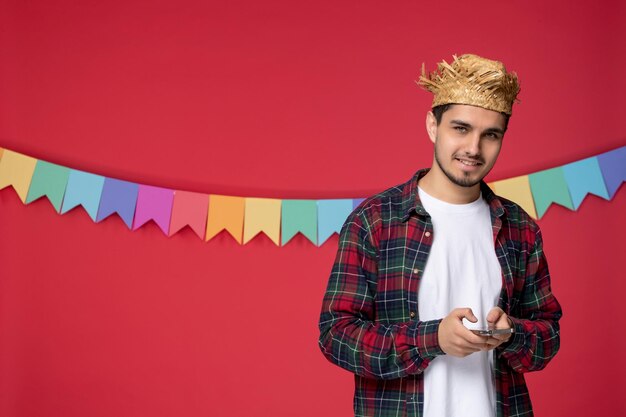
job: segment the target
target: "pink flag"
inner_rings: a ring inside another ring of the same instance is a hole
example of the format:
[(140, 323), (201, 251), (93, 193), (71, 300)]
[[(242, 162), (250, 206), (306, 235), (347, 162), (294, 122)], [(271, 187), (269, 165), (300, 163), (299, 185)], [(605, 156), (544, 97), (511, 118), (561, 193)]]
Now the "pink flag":
[(167, 236), (168, 234), (174, 191), (169, 189), (145, 185), (139, 185), (135, 215), (132, 229), (136, 230), (150, 220), (154, 221)]
[(173, 204), (169, 234), (171, 236), (179, 231), (187, 225), (203, 240), (205, 235), (209, 200), (209, 195), (191, 192), (176, 190), (174, 194)]

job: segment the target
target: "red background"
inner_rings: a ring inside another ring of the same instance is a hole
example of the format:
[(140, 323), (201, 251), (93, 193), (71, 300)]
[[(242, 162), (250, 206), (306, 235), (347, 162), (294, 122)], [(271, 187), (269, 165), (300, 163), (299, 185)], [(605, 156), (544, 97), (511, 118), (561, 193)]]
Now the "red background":
[[(329, 198), (364, 197), (401, 182), (432, 161), (432, 147), (424, 131), (424, 118), (432, 98), (413, 84), (423, 61), (431, 70), (440, 59), (471, 52), (502, 60), (521, 76), (522, 90), (498, 164), (487, 179), (493, 181), (557, 166), (622, 146), (626, 141), (623, 130), (626, 9), (622, 1), (481, 2), (349, 1), (61, 1), (0, 1), (0, 146), (70, 167), (130, 181), (207, 193), (280, 198)], [(317, 318), (337, 243), (335, 236), (319, 249), (300, 236), (280, 249), (262, 234), (243, 247), (224, 234), (204, 244), (188, 229), (167, 239), (153, 223), (131, 233), (115, 215), (96, 225), (81, 208), (60, 217), (45, 198), (24, 207), (11, 188), (0, 191), (0, 416), (346, 416), (351, 414), (352, 375), (326, 362), (317, 348)], [(626, 407), (623, 314), (626, 193), (621, 189), (611, 202), (589, 196), (576, 213), (554, 205), (541, 220), (554, 289), (564, 308), (561, 351), (545, 371), (527, 376), (537, 413), (544, 416), (616, 415)]]

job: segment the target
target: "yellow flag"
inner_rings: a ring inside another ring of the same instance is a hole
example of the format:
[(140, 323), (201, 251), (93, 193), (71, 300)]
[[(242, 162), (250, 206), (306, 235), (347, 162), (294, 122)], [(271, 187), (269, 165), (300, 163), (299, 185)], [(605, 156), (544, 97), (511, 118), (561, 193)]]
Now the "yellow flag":
[(281, 214), (281, 204), (282, 200), (278, 199), (246, 198), (244, 222), (244, 235), (243, 244), (247, 243), (260, 232), (264, 232), (276, 245), (279, 245)]
[(513, 201), (521, 206), (532, 218), (536, 219), (537, 217), (534, 202), (531, 191), (528, 176), (523, 176), (512, 178), (491, 183), (489, 185), (495, 192), (498, 195)]
[(216, 195), (210, 195), (207, 222), (207, 226), (205, 240), (208, 241), (223, 230), (227, 230), (238, 243), (242, 243), (244, 213), (245, 201), (245, 197), (239, 197)]
[(25, 203), (30, 185), (37, 161), (37, 159), (5, 149), (0, 160), (0, 190), (10, 185), (14, 188), (21, 200)]

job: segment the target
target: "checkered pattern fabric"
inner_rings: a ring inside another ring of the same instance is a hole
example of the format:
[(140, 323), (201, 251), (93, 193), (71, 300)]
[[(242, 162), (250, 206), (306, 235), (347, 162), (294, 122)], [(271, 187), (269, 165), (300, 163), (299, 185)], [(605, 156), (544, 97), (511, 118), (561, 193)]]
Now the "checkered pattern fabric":
[[(418, 313), (418, 289), (434, 236), (433, 225), (418, 196), (416, 183), (428, 170), (421, 170), (409, 181), (365, 200), (348, 217), (341, 231), (338, 250), (325, 294), (319, 323), (320, 333), (319, 345), (324, 355), (333, 363), (355, 374), (354, 410), (356, 416), (423, 416), (423, 372), (429, 363), (444, 353), (438, 343), (438, 327), (441, 320), (420, 321)], [(551, 292), (549, 271), (542, 248), (542, 237), (539, 227), (517, 204), (496, 196), (485, 183), (481, 183), (482, 194), (490, 206), (495, 252), (501, 265), (503, 285), (498, 304), (511, 318), (516, 332), (509, 341), (494, 350), (494, 379), (497, 416), (532, 416), (532, 408), (523, 373), (542, 369), (558, 351), (560, 342), (558, 321), (562, 314), (560, 305)]]

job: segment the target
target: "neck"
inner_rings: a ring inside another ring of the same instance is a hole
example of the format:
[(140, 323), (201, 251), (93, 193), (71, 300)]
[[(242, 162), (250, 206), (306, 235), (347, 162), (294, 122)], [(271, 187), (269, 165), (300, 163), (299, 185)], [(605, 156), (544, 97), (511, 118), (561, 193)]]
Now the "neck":
[(470, 203), (478, 199), (480, 195), (480, 183), (470, 187), (466, 187), (460, 186), (450, 181), (446, 175), (441, 170), (436, 162), (434, 161), (430, 171), (419, 180), (419, 186), (427, 193), (433, 197), (448, 203), (455, 204), (465, 204)]

